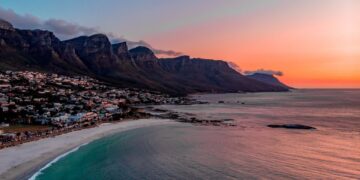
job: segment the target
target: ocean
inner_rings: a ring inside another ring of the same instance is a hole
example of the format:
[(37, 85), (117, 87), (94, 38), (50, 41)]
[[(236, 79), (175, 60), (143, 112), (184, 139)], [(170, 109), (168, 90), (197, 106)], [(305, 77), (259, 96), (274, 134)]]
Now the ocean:
[[(70, 179), (92, 179), (96, 180), (127, 179), (291, 179), (360, 179), (360, 90), (294, 90), (293, 92), (283, 93), (214, 94), (194, 95), (196, 99), (210, 102), (209, 104), (187, 105), (164, 105), (156, 107), (194, 114), (201, 118), (214, 119), (220, 119), (230, 118), (235, 119), (238, 127), (197, 126), (183, 123), (168, 125), (154, 126), (131, 130), (108, 136), (85, 145), (70, 153), (43, 169), (35, 179), (43, 180)], [(266, 126), (270, 124), (301, 124), (316, 127), (316, 130), (305, 130), (273, 129)]]

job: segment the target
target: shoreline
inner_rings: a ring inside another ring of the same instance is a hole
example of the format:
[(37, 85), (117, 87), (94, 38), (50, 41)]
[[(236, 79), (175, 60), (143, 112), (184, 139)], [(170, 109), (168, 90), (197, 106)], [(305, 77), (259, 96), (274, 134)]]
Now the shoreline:
[(112, 134), (134, 129), (157, 125), (173, 124), (178, 122), (169, 120), (149, 118), (151, 119), (146, 119), (132, 120), (114, 123), (103, 123), (97, 127), (85, 129), (68, 133), (53, 137), (38, 140), (12, 147), (7, 148), (0, 150), (0, 179), (4, 180), (11, 179), (27, 179), (29, 178), (43, 167), (56, 158), (78, 147), (93, 141)]

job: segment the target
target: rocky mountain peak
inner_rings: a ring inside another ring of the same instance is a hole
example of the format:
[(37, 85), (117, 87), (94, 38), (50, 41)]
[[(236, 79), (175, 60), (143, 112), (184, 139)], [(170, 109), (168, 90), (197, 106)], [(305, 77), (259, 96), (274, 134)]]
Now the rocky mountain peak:
[(111, 44), (109, 40), (106, 35), (102, 34), (96, 34), (89, 37), (88, 38), (85, 45), (86, 49), (88, 53), (95, 53), (101, 51), (109, 51), (111, 46)]
[(128, 47), (126, 42), (122, 42), (122, 43), (113, 44), (112, 46), (113, 52), (117, 55), (121, 55), (127, 53), (128, 53)]
[(48, 47), (59, 44), (60, 42), (60, 41), (53, 33), (49, 31), (39, 30), (19, 30), (18, 33), (32, 46), (46, 46)]
[(13, 31), (15, 30), (12, 24), (2, 19), (0, 19), (0, 29), (6, 30)]
[(137, 46), (139, 47), (134, 48), (129, 51), (131, 55), (135, 60), (142, 61), (148, 61), (157, 60), (157, 58), (152, 50), (146, 47), (141, 46)]
[(137, 46), (139, 47), (136, 47), (130, 50), (131, 53), (143, 53), (146, 54), (144, 53), (149, 54), (153, 54), (152, 50), (146, 47), (142, 46)]
[(182, 56), (176, 57), (173, 59), (182, 60), (191, 60), (191, 57), (186, 55)]

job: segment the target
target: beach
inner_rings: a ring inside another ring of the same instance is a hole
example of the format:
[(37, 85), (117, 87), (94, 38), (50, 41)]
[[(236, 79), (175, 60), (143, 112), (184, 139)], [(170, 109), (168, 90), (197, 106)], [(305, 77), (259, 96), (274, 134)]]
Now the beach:
[(170, 120), (156, 119), (141, 119), (139, 120), (135, 120), (112, 123), (105, 123), (93, 128), (85, 129), (64, 134), (51, 138), (47, 138), (0, 150), (0, 179), (4, 180), (11, 179), (28, 179), (37, 171), (51, 161), (60, 155), (65, 153), (75, 148), (92, 141), (111, 134), (138, 128), (157, 125), (162, 125), (176, 123), (176, 122)]

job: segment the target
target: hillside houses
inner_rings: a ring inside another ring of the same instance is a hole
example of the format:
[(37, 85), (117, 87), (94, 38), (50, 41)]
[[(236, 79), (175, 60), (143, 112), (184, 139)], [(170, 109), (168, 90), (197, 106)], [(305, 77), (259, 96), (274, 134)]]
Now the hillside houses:
[[(56, 129), (56, 131), (61, 131), (62, 128), (66, 129), (86, 127), (94, 125), (103, 121), (118, 120), (122, 118), (140, 114), (134, 106), (145, 104), (177, 104), (186, 103), (186, 99), (178, 97), (174, 98), (161, 93), (135, 89), (122, 89), (105, 85), (98, 81), (89, 77), (81, 76), (65, 76), (61, 75), (27, 71), (8, 71), (4, 72), (0, 72), (0, 123), (21, 124), (28, 124), (47, 125)], [(14, 135), (3, 133), (0, 137), (0, 143), (2, 138), (8, 140)], [(45, 133), (46, 135), (52, 131)]]

